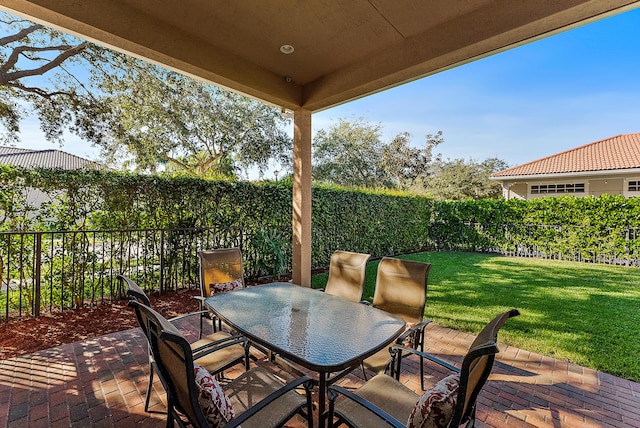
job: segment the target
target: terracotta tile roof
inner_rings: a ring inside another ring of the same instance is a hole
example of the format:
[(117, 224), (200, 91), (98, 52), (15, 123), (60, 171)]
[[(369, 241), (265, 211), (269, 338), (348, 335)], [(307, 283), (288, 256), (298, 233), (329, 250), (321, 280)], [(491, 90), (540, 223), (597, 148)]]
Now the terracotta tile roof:
[(66, 170), (87, 169), (99, 169), (104, 167), (100, 164), (72, 154), (58, 150), (38, 150), (22, 149), (10, 147), (0, 147), (0, 164), (12, 165), (27, 168), (57, 168)]
[(524, 176), (550, 174), (632, 169), (633, 168), (640, 168), (640, 133), (617, 135), (607, 139), (591, 143), (540, 159), (516, 166), (494, 173), (491, 177)]

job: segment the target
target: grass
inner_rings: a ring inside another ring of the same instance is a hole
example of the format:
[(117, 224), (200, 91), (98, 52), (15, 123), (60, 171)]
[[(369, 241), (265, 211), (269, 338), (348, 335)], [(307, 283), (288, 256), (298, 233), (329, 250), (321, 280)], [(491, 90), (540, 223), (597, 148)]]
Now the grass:
[[(510, 345), (605, 372), (634, 381), (640, 382), (640, 269), (635, 268), (535, 259), (515, 258), (472, 253), (428, 252), (406, 255), (399, 258), (432, 263), (429, 275), (425, 316), (443, 326), (475, 334), (494, 316), (503, 311), (513, 308), (519, 309), (522, 315), (510, 320), (500, 333), (499, 340)], [(372, 300), (378, 260), (367, 265), (367, 279), (363, 298)], [(312, 286), (316, 288), (325, 286), (328, 277), (326, 273), (312, 277)]]

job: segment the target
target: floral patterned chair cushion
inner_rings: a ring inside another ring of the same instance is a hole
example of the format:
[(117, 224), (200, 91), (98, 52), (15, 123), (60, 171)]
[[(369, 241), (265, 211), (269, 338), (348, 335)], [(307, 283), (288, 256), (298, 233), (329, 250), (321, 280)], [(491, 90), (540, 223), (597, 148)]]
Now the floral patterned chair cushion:
[(195, 363), (194, 364), (194, 370), (195, 382), (198, 389), (198, 402), (208, 422), (214, 427), (223, 427), (236, 416), (230, 401), (216, 380), (206, 369)]
[(457, 395), (459, 387), (459, 374), (453, 374), (441, 380), (432, 388), (424, 393), (419, 400), (410, 415), (407, 423), (407, 427), (412, 428), (438, 428), (447, 426), (452, 416), (456, 405)]
[(237, 279), (229, 282), (219, 283), (210, 283), (210, 294), (213, 295), (218, 293), (222, 293), (229, 292), (234, 290), (243, 288), (244, 287), (242, 279)]

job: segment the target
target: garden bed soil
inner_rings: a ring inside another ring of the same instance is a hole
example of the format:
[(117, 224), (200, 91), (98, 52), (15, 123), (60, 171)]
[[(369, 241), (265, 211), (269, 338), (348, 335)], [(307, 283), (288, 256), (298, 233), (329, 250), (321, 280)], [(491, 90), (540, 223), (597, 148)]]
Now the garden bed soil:
[[(27, 317), (20, 319), (0, 320), (0, 360), (31, 353), (69, 343), (100, 336), (137, 327), (138, 323), (132, 308), (128, 307), (128, 299), (123, 299), (91, 307), (86, 307), (78, 309), (69, 309), (51, 314), (37, 317)], [(169, 318), (197, 311), (199, 302), (192, 296), (200, 296), (200, 290), (191, 288), (177, 291), (164, 293), (160, 295), (156, 293), (150, 296), (152, 307), (165, 317)], [(251, 282), (247, 285), (255, 285), (274, 281), (270, 278), (263, 278), (260, 280)], [(290, 281), (290, 276), (281, 276), (278, 281)], [(313, 273), (323, 272), (327, 270), (318, 270)]]
[[(69, 309), (48, 315), (5, 321), (0, 321), (0, 360), (6, 359), (69, 343), (99, 336), (118, 331), (139, 327), (133, 309), (127, 306), (127, 300), (123, 299), (108, 303), (73, 310)], [(192, 297), (200, 294), (199, 289), (185, 289), (180, 291), (151, 296), (151, 305), (160, 313), (166, 317), (171, 317), (193, 312), (198, 310), (198, 301)]]

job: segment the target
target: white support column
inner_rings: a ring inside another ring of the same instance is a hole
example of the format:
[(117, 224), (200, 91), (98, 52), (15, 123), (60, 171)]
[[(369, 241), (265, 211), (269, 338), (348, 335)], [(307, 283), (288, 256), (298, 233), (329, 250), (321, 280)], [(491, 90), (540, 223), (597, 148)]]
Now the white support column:
[(293, 211), (292, 272), (292, 280), (294, 284), (310, 287), (311, 283), (311, 214), (312, 210), (311, 197), (312, 192), (311, 165), (311, 112), (304, 109), (296, 109), (294, 113), (294, 139), (293, 162)]

